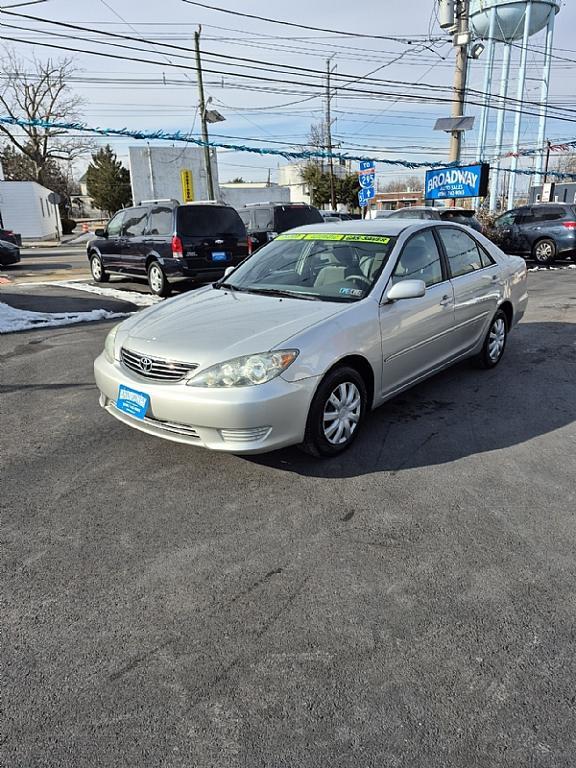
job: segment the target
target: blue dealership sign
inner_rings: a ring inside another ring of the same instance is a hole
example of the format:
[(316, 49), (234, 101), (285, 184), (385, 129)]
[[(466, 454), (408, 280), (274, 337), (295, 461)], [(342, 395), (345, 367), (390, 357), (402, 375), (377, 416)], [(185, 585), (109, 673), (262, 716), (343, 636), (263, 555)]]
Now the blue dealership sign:
[(426, 173), (425, 188), (425, 198), (429, 200), (462, 198), (481, 197), (486, 195), (488, 188), (489, 165), (485, 163), (475, 165), (456, 167), (448, 167), (431, 170)]

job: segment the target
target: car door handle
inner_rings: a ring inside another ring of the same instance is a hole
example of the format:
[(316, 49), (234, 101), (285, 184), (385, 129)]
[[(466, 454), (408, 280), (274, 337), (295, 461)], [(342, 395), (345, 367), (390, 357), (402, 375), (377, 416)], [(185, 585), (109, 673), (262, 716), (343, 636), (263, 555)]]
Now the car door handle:
[(447, 306), (452, 303), (452, 299), (448, 295), (444, 295), (446, 296), (443, 296), (441, 302), (440, 300), (440, 305), (443, 306)]

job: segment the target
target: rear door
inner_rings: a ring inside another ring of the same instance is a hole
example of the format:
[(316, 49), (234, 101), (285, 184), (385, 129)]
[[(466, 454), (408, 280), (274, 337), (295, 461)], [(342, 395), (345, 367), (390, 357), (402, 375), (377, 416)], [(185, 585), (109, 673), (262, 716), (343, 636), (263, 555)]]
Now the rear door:
[(151, 207), (144, 236), (144, 250), (147, 256), (151, 254), (163, 258), (170, 258), (172, 255), (172, 236), (174, 233), (174, 210), (173, 206), (165, 205), (158, 205)]
[(145, 206), (127, 209), (122, 230), (121, 253), (118, 271), (134, 274), (145, 274), (146, 270), (145, 263), (146, 259), (145, 240), (146, 242), (145, 233), (149, 208)]
[(388, 395), (445, 363), (454, 355), (454, 300), (453, 291), (432, 228), (418, 231), (404, 244), (387, 289), (400, 280), (421, 279), (426, 283), (426, 292), (423, 297), (389, 302), (384, 298), (380, 308), (380, 317), (383, 358), (383, 396)]
[(462, 353), (476, 344), (485, 333), (487, 325), (497, 310), (501, 293), (500, 268), (493, 259), (478, 243), (473, 236), (462, 230), (455, 227), (438, 227), (437, 234), (440, 242), (443, 247), (448, 264), (454, 293), (454, 301), (455, 325), (453, 339), (456, 352)]
[(227, 266), (239, 264), (248, 254), (246, 227), (235, 209), (229, 206), (209, 205), (182, 205), (177, 208), (177, 233), (183, 244), (186, 271), (222, 272)]

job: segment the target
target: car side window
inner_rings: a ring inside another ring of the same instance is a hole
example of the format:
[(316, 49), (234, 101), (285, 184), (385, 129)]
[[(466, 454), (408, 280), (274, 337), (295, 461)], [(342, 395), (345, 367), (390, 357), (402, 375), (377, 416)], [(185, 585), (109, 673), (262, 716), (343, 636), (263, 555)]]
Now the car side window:
[(144, 207), (140, 208), (127, 209), (125, 212), (125, 216), (123, 228), (123, 234), (127, 237), (131, 237), (140, 236), (144, 234), (147, 219), (148, 209)]
[(251, 229), (252, 228), (250, 211), (248, 210), (239, 210), (238, 212), (244, 224), (247, 229)]
[(254, 213), (255, 221), (255, 228), (259, 230), (262, 229), (266, 229), (273, 226), (272, 212), (271, 209), (263, 208), (265, 209), (255, 209)]
[(125, 211), (120, 211), (110, 220), (107, 226), (107, 234), (111, 237), (118, 236), (121, 232), (124, 215)]
[(452, 277), (457, 277), (483, 268), (482, 261), (479, 248), (475, 240), (463, 231), (451, 228), (439, 228), (438, 233), (444, 246), (450, 267)]
[(488, 252), (482, 247), (478, 245), (482, 265), (485, 269), (485, 267), (493, 266), (496, 262)]
[(514, 212), (508, 212), (499, 217), (494, 221), (494, 225), (496, 229), (504, 228), (512, 226), (515, 223), (516, 215)]
[(413, 236), (405, 245), (397, 262), (392, 278), (393, 284), (402, 280), (411, 279), (423, 280), (428, 287), (443, 281), (442, 266), (437, 244), (431, 229), (427, 229)]
[(173, 209), (170, 207), (163, 206), (151, 209), (148, 221), (147, 229), (147, 233), (151, 235), (168, 235), (173, 233)]
[(545, 206), (541, 207), (532, 208), (533, 212), (534, 221), (538, 222), (555, 221), (563, 219), (565, 215), (565, 211), (563, 208), (550, 206)]

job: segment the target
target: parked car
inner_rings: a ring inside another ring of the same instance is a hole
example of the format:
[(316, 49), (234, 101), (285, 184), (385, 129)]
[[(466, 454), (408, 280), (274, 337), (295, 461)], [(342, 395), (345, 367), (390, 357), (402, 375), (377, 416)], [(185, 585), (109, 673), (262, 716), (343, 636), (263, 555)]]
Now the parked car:
[(11, 230), (4, 229), (0, 228), (0, 241), (8, 242), (18, 246), (22, 246), (22, 240), (21, 235), (16, 233)]
[(0, 239), (0, 266), (8, 266), (20, 262), (20, 250), (16, 244)]
[(248, 233), (254, 240), (255, 247), (259, 247), (273, 239), (279, 234), (294, 228), (309, 224), (321, 223), (323, 219), (319, 210), (312, 206), (301, 203), (284, 204), (280, 203), (258, 203), (239, 208), (238, 212), (244, 223)]
[(482, 232), (482, 226), (476, 217), (474, 210), (460, 207), (443, 207), (421, 206), (414, 206), (398, 209), (391, 212), (391, 217), (395, 218), (410, 219), (438, 220), (462, 224), (470, 227), (478, 232)]
[(326, 210), (320, 210), (320, 213), (324, 220), (325, 221), (330, 221), (336, 219), (343, 221), (349, 221), (354, 218), (352, 214), (345, 212)]
[(251, 248), (243, 222), (233, 207), (209, 202), (181, 204), (174, 200), (144, 201), (137, 206), (120, 210), (108, 223), (106, 228), (95, 231), (95, 238), (87, 243), (87, 255), (95, 282), (107, 282), (111, 274), (146, 277), (153, 293), (162, 296), (169, 295), (172, 284), (185, 280), (199, 284), (217, 280), (228, 266), (235, 266), (248, 256)]
[(298, 443), (313, 455), (334, 456), (351, 445), (370, 410), (414, 384), (463, 358), (474, 357), (481, 367), (494, 368), (503, 356), (509, 332), (523, 316), (527, 303), (526, 261), (505, 254), (486, 238), (465, 227), (438, 222), (390, 221), (349, 222), (345, 225), (324, 224), (300, 228), (279, 236), (218, 282), (140, 312), (113, 328), (106, 339), (104, 351), (94, 362), (101, 406), (122, 422), (150, 434), (180, 442), (235, 453), (259, 453)]
[(541, 203), (530, 206), (525, 206), (510, 210), (497, 218), (493, 225), (499, 245), (507, 252), (533, 258), (540, 264), (552, 263), (558, 256), (569, 257), (576, 257), (576, 205), (557, 203)]

